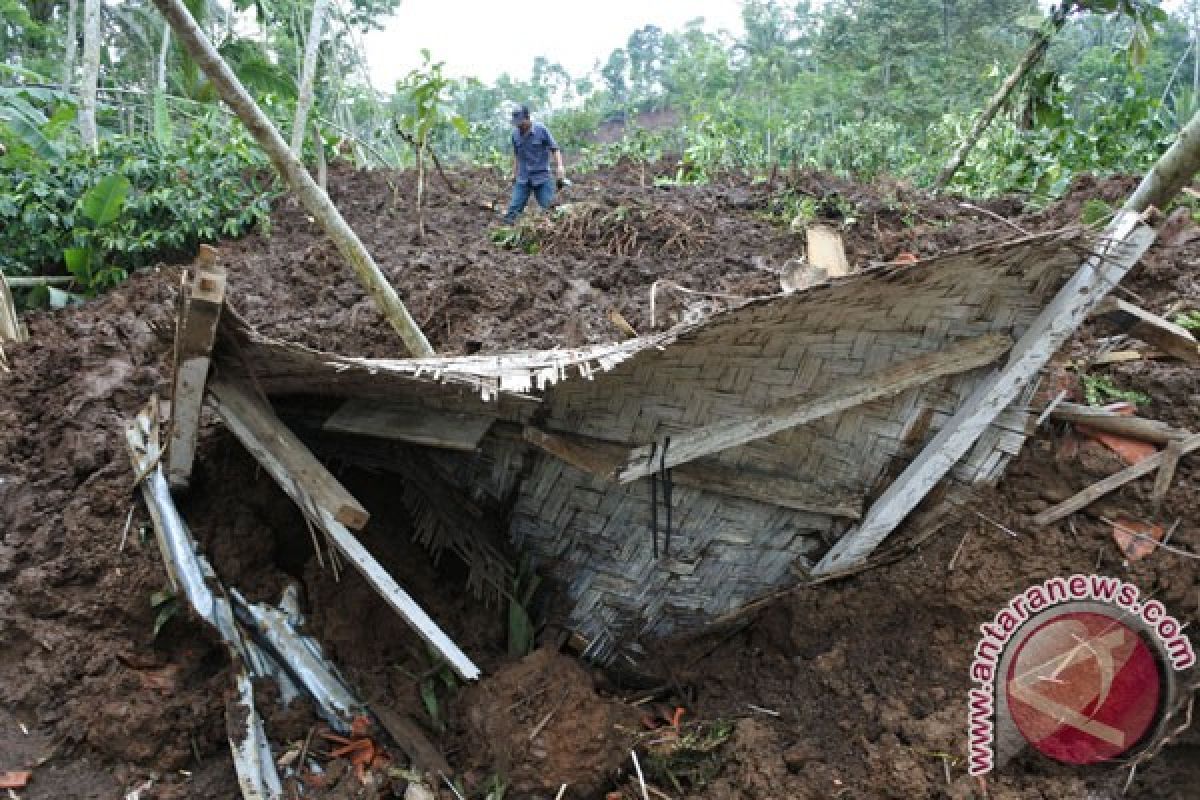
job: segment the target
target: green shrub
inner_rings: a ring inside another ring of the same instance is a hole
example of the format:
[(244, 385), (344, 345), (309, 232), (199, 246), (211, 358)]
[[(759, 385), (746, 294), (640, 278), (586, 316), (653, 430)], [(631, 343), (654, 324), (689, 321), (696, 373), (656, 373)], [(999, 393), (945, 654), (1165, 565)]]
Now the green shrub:
[[(252, 145), (240, 126), (198, 125), (187, 140), (176, 137), (169, 146), (153, 138), (110, 138), (102, 141), (98, 152), (78, 148), (59, 158), (0, 158), (0, 272), (16, 275), (62, 271), (65, 252), (85, 250), (104, 255), (106, 267), (129, 271), (161, 261), (191, 257), (200, 243), (240, 235), (269, 223), (270, 202), (280, 191), (264, 157)], [(119, 214), (89, 220), (83, 203), (95, 186), (118, 175), (129, 183)]]

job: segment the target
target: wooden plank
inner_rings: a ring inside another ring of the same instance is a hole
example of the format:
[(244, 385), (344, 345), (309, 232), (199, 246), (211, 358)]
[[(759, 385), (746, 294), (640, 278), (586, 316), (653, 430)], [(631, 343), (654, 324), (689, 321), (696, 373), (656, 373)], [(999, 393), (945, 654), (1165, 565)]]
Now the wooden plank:
[(471, 452), (477, 449), (481, 440), (495, 420), (491, 416), (426, 408), (410, 403), (382, 401), (351, 397), (322, 425), (325, 431), (369, 436), (452, 450)]
[(200, 418), (214, 340), (224, 301), (226, 278), (224, 268), (215, 263), (216, 249), (202, 244), (193, 266), (194, 278), (184, 306), (175, 344), (176, 362), (174, 368), (170, 423), (165, 458), (165, 469), (168, 482), (173, 489), (186, 489), (190, 481), (200, 423)]
[(390, 607), (394, 609), (464, 680), (476, 680), (480, 674), (479, 670), (461, 650), (398, 584), (330, 510), (354, 500), (293, 433), (283, 425), (268, 407), (243, 386), (216, 379), (210, 382), (209, 389), (218, 411), (231, 431), (313, 523), (322, 529), (341, 553), (360, 573)]
[[(1134, 480), (1156, 470), (1168, 460), (1167, 450), (1142, 460), (1096, 483), (1059, 504), (1036, 515), (1033, 519), (1034, 525), (1043, 526), (1049, 524), (1085, 507), (1097, 499)], [(1200, 447), (1200, 434), (1194, 434), (1186, 439), (1176, 442), (1178, 454), (1173, 457), (1177, 461), (1178, 457), (1192, 452)]]
[[(337, 480), (286, 425), (279, 420), (271, 409), (246, 386), (220, 378), (213, 378), (208, 387), (218, 413), (235, 433), (243, 429), (262, 450), (271, 454), (278, 461), (286, 480), (317, 507), (328, 509), (334, 520), (356, 530), (361, 530), (369, 520), (369, 513)], [(243, 438), (243, 443), (258, 457), (257, 452)]]
[(634, 449), (617, 471), (617, 480), (623, 483), (648, 475), (663, 466), (672, 467), (771, 435), (874, 400), (895, 395), (939, 378), (987, 365), (998, 358), (1012, 346), (1012, 340), (1004, 334), (988, 334), (951, 345), (944, 350), (919, 356), (873, 374), (836, 383), (815, 395), (803, 395), (778, 401), (759, 413), (725, 420), (676, 435)]
[(1193, 365), (1200, 364), (1200, 346), (1189, 331), (1138, 306), (1116, 297), (1107, 297), (1097, 308), (1095, 314), (1107, 316), (1132, 336), (1154, 346), (1165, 353)]
[(1089, 257), (1037, 317), (1016, 344), (1006, 364), (991, 377), (980, 382), (964, 404), (872, 506), (860, 526), (842, 536), (814, 569), (815, 576), (838, 572), (862, 562), (974, 445), (996, 417), (1011, 404), (1112, 288), (1120, 282), (1154, 240), (1155, 231), (1142, 223), (1139, 213), (1124, 210), (1116, 216)]
[[(814, 486), (791, 475), (783, 475), (751, 469), (735, 468), (710, 460), (702, 459), (673, 468), (671, 474), (675, 483), (719, 494), (753, 500), (794, 510), (855, 520), (861, 519), (862, 499)], [(627, 445), (574, 434), (547, 431), (527, 426), (523, 433), (526, 441), (576, 468), (610, 482), (614, 480), (615, 470), (629, 450)]]
[(1062, 402), (1050, 412), (1050, 417), (1058, 420), (1087, 425), (1095, 429), (1158, 444), (1165, 444), (1173, 440), (1186, 438), (1190, 432), (1172, 427), (1160, 421), (1134, 416), (1123, 415), (1102, 409), (1079, 404)]
[(806, 259), (809, 265), (825, 271), (828, 277), (837, 277), (847, 275), (852, 271), (846, 256), (841, 234), (827, 225), (811, 225), (806, 230)]

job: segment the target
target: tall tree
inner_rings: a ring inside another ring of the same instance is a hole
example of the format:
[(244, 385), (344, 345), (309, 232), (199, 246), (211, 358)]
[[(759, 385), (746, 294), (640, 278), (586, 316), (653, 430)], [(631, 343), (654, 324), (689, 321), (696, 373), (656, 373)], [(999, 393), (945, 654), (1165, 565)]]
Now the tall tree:
[(291, 148), (294, 155), (300, 157), (306, 132), (308, 115), (314, 102), (314, 84), (325, 16), (330, 0), (315, 0), (312, 11), (302, 71), (300, 76), (298, 98), (292, 131)]
[(939, 173), (934, 183), (934, 188), (943, 188), (961, 167), (970, 152), (1019, 84), (1041, 63), (1053, 39), (1062, 29), (1070, 15), (1083, 12), (1114, 13), (1126, 15), (1133, 20), (1134, 28), (1129, 47), (1130, 58), (1136, 61), (1144, 58), (1153, 24), (1166, 21), (1166, 15), (1157, 6), (1156, 0), (1063, 0), (1051, 8), (1044, 25), (1039, 28), (1024, 55), (977, 117), (971, 129)]
[(96, 101), (100, 66), (102, 30), (101, 25), (101, 10), (102, 0), (85, 0), (84, 17), (83, 75), (80, 90), (80, 98), (78, 120), (84, 145), (94, 149), (98, 148), (98, 139), (96, 117)]
[(77, 32), (78, 0), (69, 0), (66, 12), (66, 22), (65, 53), (62, 76), (62, 88), (63, 92), (69, 92), (73, 84), (76, 55), (78, 49)]

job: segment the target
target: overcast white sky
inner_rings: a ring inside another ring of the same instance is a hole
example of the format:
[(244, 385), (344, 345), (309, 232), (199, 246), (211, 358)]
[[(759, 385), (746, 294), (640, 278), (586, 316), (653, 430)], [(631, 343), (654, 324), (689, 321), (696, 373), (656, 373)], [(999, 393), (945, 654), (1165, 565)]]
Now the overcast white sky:
[(556, 3), (515, 3), (502, 0), (403, 0), (396, 14), (383, 31), (370, 33), (365, 41), (375, 88), (389, 92), (397, 80), (421, 64), (420, 48), (429, 48), (434, 61), (446, 61), (446, 72), (456, 77), (474, 76), (489, 82), (505, 71), (517, 78), (528, 79), (534, 57), (541, 54), (565, 67), (573, 77), (580, 77), (617, 47), (624, 45), (630, 33), (649, 23), (668, 31), (681, 29), (691, 18), (704, 17), (706, 29), (741, 33), (740, 0), (572, 0)]

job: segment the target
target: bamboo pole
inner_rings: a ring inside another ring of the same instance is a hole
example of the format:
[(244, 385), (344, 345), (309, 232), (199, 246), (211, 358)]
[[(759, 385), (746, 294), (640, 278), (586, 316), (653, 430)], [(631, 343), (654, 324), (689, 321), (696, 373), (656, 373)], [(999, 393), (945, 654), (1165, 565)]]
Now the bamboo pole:
[(1184, 186), (1188, 184), (1200, 168), (1200, 111), (1198, 111), (1183, 129), (1174, 143), (1146, 175), (1123, 207), (1128, 211), (1143, 212), (1152, 207), (1163, 209)]
[(436, 354), (393, 287), (389, 283), (363, 244), (325, 193), (316, 183), (299, 160), (291, 152), (279, 132), (263, 113), (201, 30), (181, 0), (153, 0), (154, 4), (168, 21), (177, 39), (210, 79), (224, 101), (238, 116), (265, 152), (294, 193), (322, 227), (354, 271), (376, 306), (401, 337), (410, 353), (416, 357), (429, 357)]

